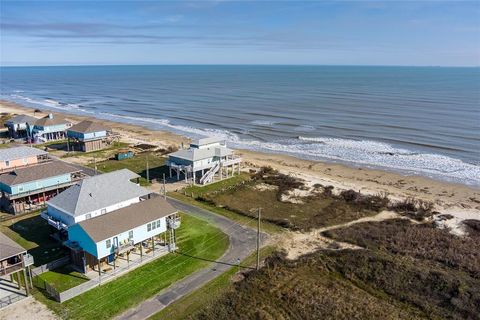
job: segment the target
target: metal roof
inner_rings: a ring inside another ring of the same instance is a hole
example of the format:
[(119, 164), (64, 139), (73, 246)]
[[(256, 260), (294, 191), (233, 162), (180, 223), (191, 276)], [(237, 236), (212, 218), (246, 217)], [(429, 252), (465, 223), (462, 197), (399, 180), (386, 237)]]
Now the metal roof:
[(225, 141), (225, 139), (220, 137), (207, 137), (198, 139), (192, 141), (191, 144), (199, 146), (206, 145), (214, 143), (220, 143)]
[(71, 131), (81, 133), (90, 133), (97, 132), (106, 131), (109, 129), (101, 123), (88, 120), (85, 120), (78, 123), (67, 130), (67, 131)]
[(10, 161), (35, 156), (47, 155), (48, 153), (39, 149), (31, 147), (21, 146), (17, 146), (19, 147), (13, 147), (4, 149), (0, 149), (0, 161)]
[(5, 121), (6, 123), (19, 124), (29, 123), (32, 124), (34, 123), (39, 119), (28, 115), (17, 115), (13, 117), (6, 121)]
[(152, 192), (129, 181), (140, 176), (127, 169), (123, 169), (116, 171), (86, 178), (62, 192), (46, 203), (74, 217), (111, 206), (134, 198), (145, 196)]
[(48, 178), (59, 176), (64, 174), (77, 172), (82, 171), (78, 169), (61, 161), (52, 161), (31, 166), (23, 167), (18, 168), (8, 173), (2, 174), (0, 176), (0, 182), (6, 185), (11, 186), (17, 185), (22, 183), (36, 181)]
[(26, 252), (26, 249), (25, 249), (19, 245), (7, 236), (1, 232), (0, 233), (0, 260), (4, 260), (6, 259), (20, 254)]
[(202, 149), (192, 148), (180, 150), (169, 154), (169, 156), (184, 159), (191, 161), (196, 161), (204, 159), (212, 158), (216, 156), (226, 156), (232, 154), (234, 150), (224, 147), (213, 147), (211, 148), (206, 148)]
[(90, 219), (79, 222), (79, 224), (82, 228), (89, 236), (93, 241), (98, 242), (110, 238), (124, 232), (134, 229), (134, 228), (156, 220), (173, 214), (177, 212), (176, 209), (160, 196), (155, 196), (155, 197), (136, 203), (124, 208)]

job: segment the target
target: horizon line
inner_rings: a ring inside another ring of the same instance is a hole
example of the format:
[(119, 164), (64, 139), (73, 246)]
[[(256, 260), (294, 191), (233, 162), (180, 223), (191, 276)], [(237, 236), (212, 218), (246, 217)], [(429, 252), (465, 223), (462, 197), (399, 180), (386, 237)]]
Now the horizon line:
[(198, 64), (194, 63), (174, 64), (157, 64), (152, 64), (63, 64), (51, 65), (47, 64), (43, 65), (0, 65), (0, 68), (41, 67), (91, 67), (124, 66), (312, 66), (335, 67), (416, 67), (439, 68), (479, 68), (480, 65), (408, 65), (370, 64), (296, 64), (267, 64), (263, 63), (239, 64), (218, 64), (210, 63)]

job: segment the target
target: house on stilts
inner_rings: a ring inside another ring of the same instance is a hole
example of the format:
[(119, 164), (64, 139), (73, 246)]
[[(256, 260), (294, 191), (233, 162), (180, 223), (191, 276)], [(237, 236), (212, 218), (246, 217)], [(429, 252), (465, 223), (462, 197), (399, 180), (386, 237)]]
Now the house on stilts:
[(138, 180), (140, 176), (129, 170), (124, 169), (91, 177), (83, 180), (47, 202), (47, 210), (41, 213), (42, 217), (54, 228), (66, 247), (70, 249), (70, 253), (73, 263), (79, 271), (86, 273), (94, 271), (100, 274), (111, 267), (115, 268), (117, 258), (129, 261), (131, 254), (138, 253), (143, 254), (146, 247), (157, 252), (167, 252), (175, 250), (175, 229), (179, 227), (180, 221), (176, 210), (161, 196), (138, 185)]
[(234, 154), (234, 151), (226, 146), (226, 142), (223, 138), (209, 137), (192, 141), (188, 149), (182, 149), (169, 154), (167, 163), (171, 179), (175, 174), (178, 181), (182, 178), (187, 182), (203, 185), (217, 180), (221, 180), (232, 176), (236, 173), (240, 173), (242, 159)]

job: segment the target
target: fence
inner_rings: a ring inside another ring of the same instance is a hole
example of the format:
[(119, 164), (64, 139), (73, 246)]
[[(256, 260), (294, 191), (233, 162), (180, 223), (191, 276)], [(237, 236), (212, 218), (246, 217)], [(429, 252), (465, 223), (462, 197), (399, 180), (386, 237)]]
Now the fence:
[[(143, 259), (130, 262), (129, 266), (123, 267), (118, 267), (113, 271), (111, 271), (105, 274), (100, 278), (93, 279), (67, 290), (59, 293), (53, 288), (51, 296), (57, 301), (61, 303), (71, 299), (91, 289), (104, 283), (114, 279), (118, 276), (144, 264), (152, 261), (168, 253), (169, 252), (167, 248), (155, 249), (155, 255), (149, 256), (144, 256)], [(44, 288), (48, 291), (45, 285)]]
[(33, 275), (33, 276), (37, 276), (45, 272), (61, 267), (70, 263), (70, 256), (66, 256), (53, 261), (35, 268), (31, 270)]

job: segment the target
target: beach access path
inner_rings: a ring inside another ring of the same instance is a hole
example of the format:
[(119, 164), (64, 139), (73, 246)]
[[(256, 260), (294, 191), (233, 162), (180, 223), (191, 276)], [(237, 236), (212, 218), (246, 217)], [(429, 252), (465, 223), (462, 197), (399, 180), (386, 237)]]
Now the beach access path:
[[(222, 257), (217, 261), (213, 261), (209, 266), (194, 273), (168, 287), (155, 296), (128, 310), (115, 319), (122, 320), (131, 319), (135, 320), (146, 319), (158, 312), (173, 302), (203, 286), (205, 284), (219, 276), (232, 267), (236, 267), (238, 263), (253, 253), (256, 248), (256, 222), (254, 218), (250, 224), (252, 228), (241, 225), (227, 218), (214, 213), (180, 201), (172, 198), (168, 198), (169, 202), (180, 211), (205, 220), (220, 229), (229, 236), (229, 247)], [(266, 233), (261, 233), (261, 244), (264, 244), (268, 237)], [(201, 259), (201, 257), (191, 257), (195, 259)]]

